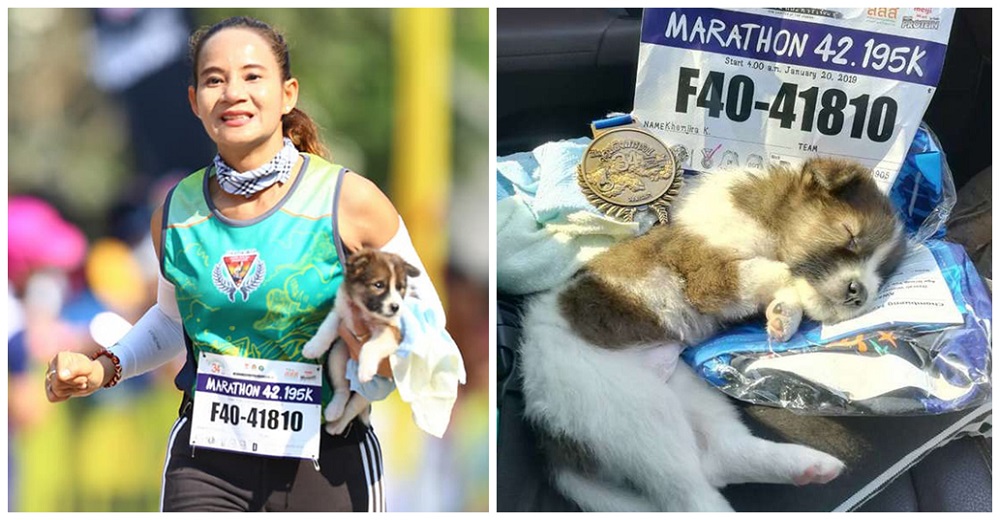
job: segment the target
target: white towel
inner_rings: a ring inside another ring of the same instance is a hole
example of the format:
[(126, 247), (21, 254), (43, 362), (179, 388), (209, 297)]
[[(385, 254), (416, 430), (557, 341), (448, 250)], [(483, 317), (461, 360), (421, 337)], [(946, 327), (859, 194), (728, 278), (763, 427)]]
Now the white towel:
[(624, 223), (606, 216), (587, 201), (577, 182), (577, 168), (591, 139), (583, 138), (545, 143), (531, 151), (497, 158), (497, 288), (509, 294), (526, 294), (553, 288), (566, 281), (583, 263), (622, 239), (635, 236), (649, 229), (655, 221), (650, 214), (639, 223)]
[(403, 339), (397, 352), (391, 355), (389, 359), (396, 386), (402, 400), (410, 404), (413, 418), (417, 426), (426, 432), (437, 437), (442, 437), (450, 421), (451, 412), (457, 396), (458, 385), (466, 383), (466, 374), (462, 357), (457, 346), (428, 304), (418, 299), (407, 298), (401, 311), (401, 326)]
[(553, 288), (569, 279), (583, 263), (621, 239), (637, 235), (641, 231), (638, 223), (623, 223), (604, 216), (586, 211), (579, 211), (565, 215), (559, 221), (543, 225), (538, 223), (527, 204), (519, 194), (497, 202), (497, 286), (499, 290), (511, 294), (527, 294)]

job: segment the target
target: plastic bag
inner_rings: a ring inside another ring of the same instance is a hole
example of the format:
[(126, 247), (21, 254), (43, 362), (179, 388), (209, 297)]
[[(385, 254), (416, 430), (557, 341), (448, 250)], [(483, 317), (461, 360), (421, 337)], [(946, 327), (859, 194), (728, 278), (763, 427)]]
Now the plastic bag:
[(931, 317), (912, 321), (905, 315), (832, 335), (825, 334), (821, 324), (804, 320), (798, 332), (786, 343), (769, 342), (762, 323), (750, 323), (730, 329), (697, 346), (686, 349), (682, 358), (710, 383), (731, 396), (751, 403), (783, 407), (802, 413), (837, 415), (937, 414), (965, 409), (986, 402), (991, 396), (991, 296), (962, 247), (936, 239), (945, 234), (945, 224), (956, 199), (951, 175), (934, 135), (923, 125), (916, 137), (889, 195), (900, 213), (911, 242), (911, 253), (933, 256), (929, 271), (939, 270), (948, 305), (950, 317), (936, 323), (936, 310), (924, 315)]
[(925, 124), (921, 124), (916, 134), (897, 177), (889, 193), (889, 197), (899, 212), (907, 232), (913, 240), (921, 242), (929, 238), (943, 238), (946, 231), (945, 225), (956, 202), (956, 193), (951, 173), (936, 137)]

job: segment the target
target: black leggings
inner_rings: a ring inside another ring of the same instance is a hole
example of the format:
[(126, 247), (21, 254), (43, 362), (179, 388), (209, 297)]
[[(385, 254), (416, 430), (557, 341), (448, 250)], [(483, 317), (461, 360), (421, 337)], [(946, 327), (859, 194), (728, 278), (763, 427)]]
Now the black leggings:
[(182, 415), (171, 430), (161, 498), (161, 511), (250, 511), (254, 512), (341, 511), (374, 512), (386, 510), (382, 484), (382, 460), (380, 447), (373, 430), (356, 420), (346, 436), (331, 436), (321, 429), (319, 472), (311, 460), (262, 456), (189, 446), (190, 416)]

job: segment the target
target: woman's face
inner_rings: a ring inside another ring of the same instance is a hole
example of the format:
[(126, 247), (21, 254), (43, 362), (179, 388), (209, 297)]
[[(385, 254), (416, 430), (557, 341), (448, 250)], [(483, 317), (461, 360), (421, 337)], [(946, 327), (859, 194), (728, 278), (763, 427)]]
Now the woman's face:
[(282, 134), (281, 117), (292, 109), (297, 101), (298, 83), (294, 78), (283, 82), (280, 67), (266, 40), (252, 29), (230, 28), (221, 30), (203, 43), (197, 65), (197, 84), (189, 89), (189, 100), (193, 111), (201, 121), (210, 138), (217, 144), (220, 154), (232, 167), (245, 160), (261, 159), (261, 164), (269, 159), (282, 147)]

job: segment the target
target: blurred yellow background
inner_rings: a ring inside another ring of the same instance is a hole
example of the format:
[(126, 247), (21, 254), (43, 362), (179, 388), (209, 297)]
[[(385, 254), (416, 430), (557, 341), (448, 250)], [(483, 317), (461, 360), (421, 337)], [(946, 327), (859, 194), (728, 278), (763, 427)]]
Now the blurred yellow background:
[(8, 272), (9, 306), (24, 311), (8, 318), (8, 511), (158, 511), (167, 436), (182, 396), (172, 383), (182, 360), (88, 398), (55, 405), (46, 403), (43, 388), (44, 364), (57, 350), (90, 348), (113, 326), (94, 317), (107, 310), (133, 323), (155, 299), (156, 262), (147, 238), (149, 215), (180, 176), (208, 164), (215, 152), (187, 105), (186, 86), (190, 80), (186, 39), (191, 30), (235, 14), (255, 16), (282, 30), (290, 45), (292, 72), (301, 85), (299, 106), (317, 122), (335, 161), (373, 179), (398, 207), (448, 312), (448, 329), (462, 351), (468, 374), (445, 438), (439, 440), (418, 430), (397, 394), (374, 405), (373, 421), (383, 447), (387, 504), (390, 511), (486, 511), (488, 507), (488, 141), (488, 10), (484, 9), (308, 9), (8, 9), (9, 197), (28, 195), (46, 201), (87, 237), (87, 257), (71, 267), (37, 268), (15, 281)]

